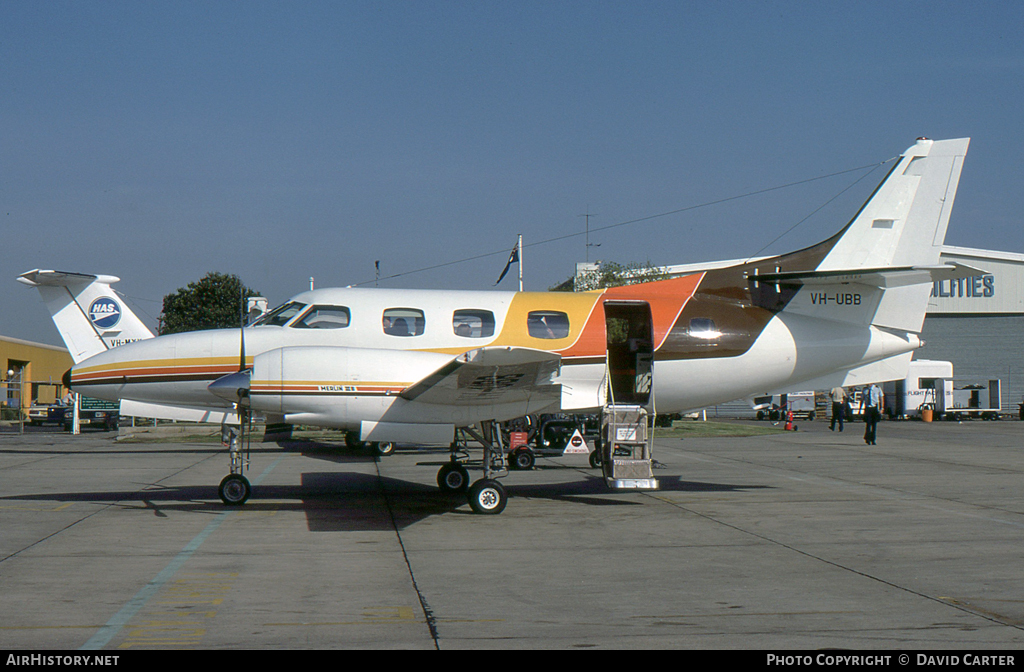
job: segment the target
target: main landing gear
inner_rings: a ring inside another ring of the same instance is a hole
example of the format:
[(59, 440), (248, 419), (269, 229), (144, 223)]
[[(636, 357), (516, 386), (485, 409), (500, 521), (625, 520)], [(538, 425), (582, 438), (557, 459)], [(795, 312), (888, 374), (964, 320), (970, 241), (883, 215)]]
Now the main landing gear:
[(378, 456), (383, 457), (391, 455), (395, 452), (396, 444), (392, 442), (372, 442), (368, 443), (359, 439), (359, 433), (355, 431), (348, 431), (345, 436), (346, 447), (351, 450), (360, 450), (369, 448), (370, 452)]
[(474, 512), (487, 515), (497, 515), (503, 511), (507, 503), (507, 494), (503, 486), (495, 479), (508, 471), (500, 428), (493, 422), (485, 422), (480, 426), (479, 431), (469, 426), (463, 430), (483, 446), (484, 453), (483, 460), (484, 477), (471, 485), (469, 474), (463, 463), (468, 457), (464, 441), (454, 441), (451, 446), (451, 461), (440, 468), (437, 477), (438, 484), (442, 491), (453, 493), (466, 493), (470, 505)]
[[(470, 473), (464, 465), (468, 457), (464, 440), (451, 443), (451, 460), (441, 467), (437, 475), (438, 486), (443, 492), (465, 494), (474, 512), (486, 515), (498, 515), (506, 508), (508, 497), (506, 490), (496, 479), (507, 474), (509, 466), (506, 457), (500, 429), (495, 422), (481, 423), (479, 428), (464, 428), (464, 432), (482, 444), (484, 478), (471, 483)], [(232, 427), (224, 427), (223, 438), (229, 449), (230, 472), (221, 482), (218, 488), (218, 495), (226, 506), (239, 506), (245, 503), (251, 495), (251, 484), (244, 474), (249, 465), (248, 455), (243, 455), (243, 446), (247, 445), (244, 432)]]

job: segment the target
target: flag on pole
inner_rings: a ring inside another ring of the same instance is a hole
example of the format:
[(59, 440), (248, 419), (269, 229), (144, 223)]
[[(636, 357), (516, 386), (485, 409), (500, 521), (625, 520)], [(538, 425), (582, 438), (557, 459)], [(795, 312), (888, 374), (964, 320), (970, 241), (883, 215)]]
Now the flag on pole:
[(505, 276), (510, 268), (511, 264), (519, 262), (519, 243), (517, 242), (512, 251), (508, 260), (495, 285), (499, 284)]

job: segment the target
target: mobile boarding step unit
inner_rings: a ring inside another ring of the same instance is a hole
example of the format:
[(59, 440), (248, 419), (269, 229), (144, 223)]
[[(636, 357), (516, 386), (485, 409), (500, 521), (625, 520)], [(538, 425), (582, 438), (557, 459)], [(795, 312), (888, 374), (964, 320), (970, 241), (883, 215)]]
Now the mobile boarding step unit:
[(632, 489), (655, 490), (659, 487), (658, 481), (654, 478), (652, 456), (653, 436), (650, 430), (650, 417), (647, 409), (641, 405), (605, 405), (602, 416), (602, 449), (606, 451), (602, 464), (603, 473), (608, 487), (612, 489)]
[(658, 481), (654, 478), (652, 457), (653, 435), (651, 431), (653, 386), (653, 326), (650, 306), (644, 301), (605, 301), (604, 306), (606, 325), (608, 387), (608, 398), (602, 412), (601, 439), (601, 461), (604, 478), (609, 488), (618, 490), (639, 489), (648, 490), (659, 489)]

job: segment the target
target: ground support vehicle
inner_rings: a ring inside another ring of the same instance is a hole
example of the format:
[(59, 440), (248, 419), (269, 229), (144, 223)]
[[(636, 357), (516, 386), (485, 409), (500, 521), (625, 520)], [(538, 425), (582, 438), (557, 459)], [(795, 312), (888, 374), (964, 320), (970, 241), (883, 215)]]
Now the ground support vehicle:
[(988, 385), (974, 384), (967, 385), (960, 389), (953, 389), (953, 405), (944, 409), (943, 418), (950, 420), (976, 419), (989, 420), (998, 420), (1001, 409), (1001, 385), (999, 379), (988, 380)]
[(953, 365), (950, 361), (916, 360), (910, 362), (907, 379), (883, 383), (885, 415), (891, 419), (915, 418), (931, 411), (934, 420), (942, 419), (953, 420), (973, 419), (998, 420), (1001, 409), (1001, 382), (997, 379), (988, 380), (986, 384), (966, 384), (958, 389), (953, 378)]
[(795, 418), (804, 418), (808, 420), (814, 420), (817, 415), (817, 411), (815, 399), (815, 392), (812, 390), (772, 396), (755, 398), (753, 407), (757, 409), (756, 420), (770, 420), (774, 422), (787, 419), (787, 412), (792, 412)]
[(600, 416), (596, 414), (544, 414), (537, 416), (510, 421), (505, 428), (509, 450), (509, 468), (515, 470), (531, 470), (537, 456), (558, 457), (574, 454), (590, 454), (591, 465), (596, 468), (600, 465)]

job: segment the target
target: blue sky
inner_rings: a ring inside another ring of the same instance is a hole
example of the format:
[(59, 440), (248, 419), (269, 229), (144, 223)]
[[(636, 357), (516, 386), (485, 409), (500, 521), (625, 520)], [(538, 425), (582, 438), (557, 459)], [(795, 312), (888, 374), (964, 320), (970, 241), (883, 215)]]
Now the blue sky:
[[(35, 2), (0, 0), (0, 334), (48, 343), (61, 342), (37, 294), (13, 280), (34, 267), (117, 275), (141, 318), (154, 324), (162, 297), (214, 270), (236, 274), (276, 304), (309, 287), (374, 282), (374, 260), (381, 260), (382, 286), (491, 289), (518, 234), (524, 234), (526, 289), (543, 290), (567, 277), (585, 255), (583, 214), (590, 211), (592, 230), (642, 218), (642, 222), (591, 232), (590, 259), (671, 264), (785, 251), (821, 240), (843, 226), (884, 173), (869, 168), (704, 208), (694, 206), (886, 161), (918, 138), (973, 137), (947, 239), (952, 244), (1024, 252), (1021, 111), (1024, 107), (1024, 2), (529, 2), (397, 2)], [(841, 192), (835, 200), (765, 250), (765, 246)], [(420, 273), (417, 269), (479, 256), (474, 260)]]

